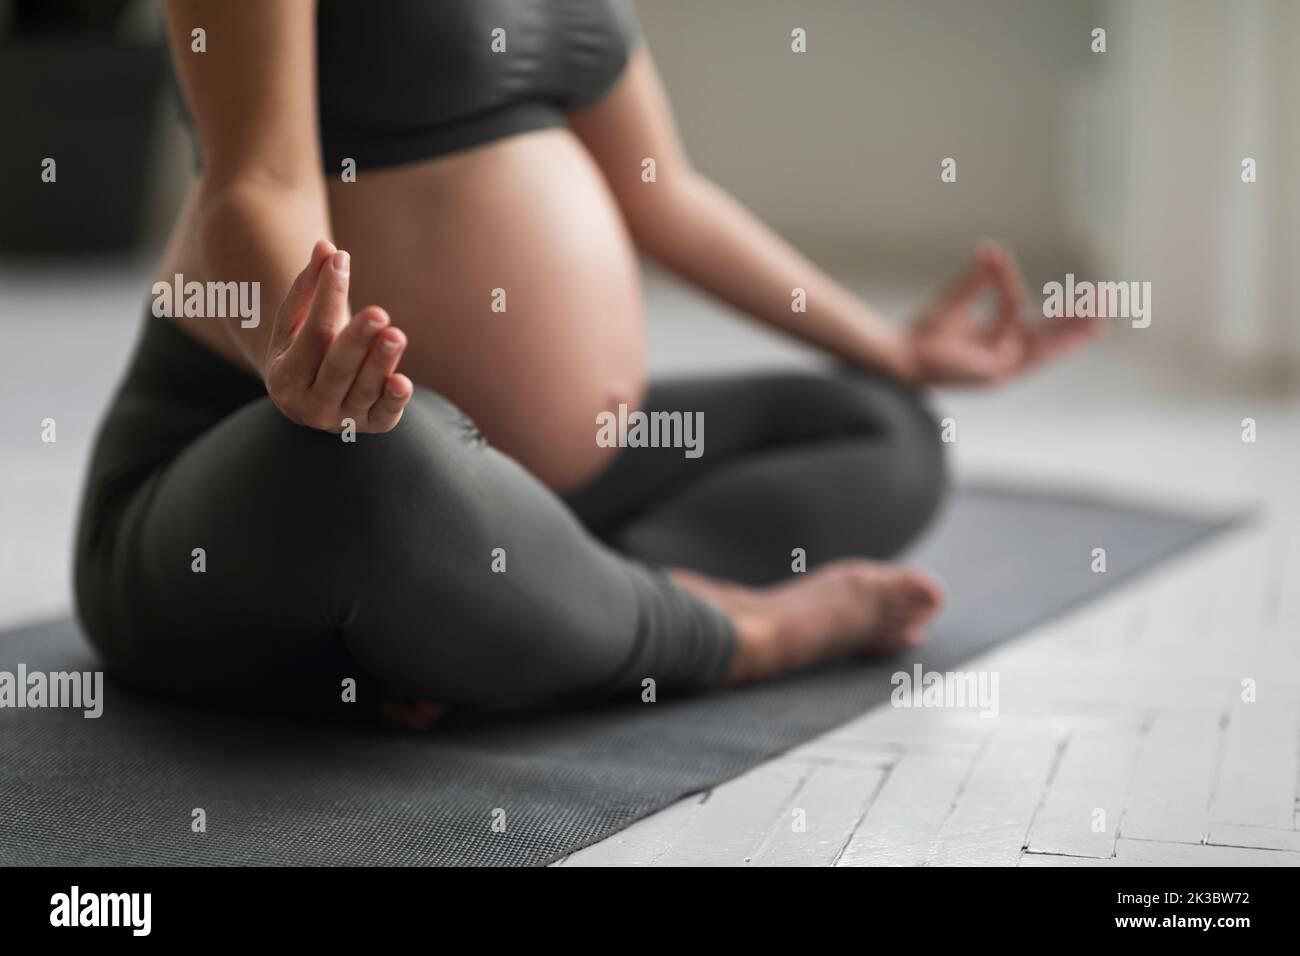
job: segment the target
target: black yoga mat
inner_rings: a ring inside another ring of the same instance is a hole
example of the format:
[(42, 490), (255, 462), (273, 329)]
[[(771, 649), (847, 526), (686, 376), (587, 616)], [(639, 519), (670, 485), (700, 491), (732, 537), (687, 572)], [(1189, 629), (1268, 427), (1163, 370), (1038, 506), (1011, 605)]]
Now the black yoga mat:
[[(1127, 580), (1234, 523), (1232, 519), (1177, 514), (1071, 496), (989, 487), (962, 489), (914, 558), (944, 580), (950, 601), (930, 640), (916, 656), (798, 675), (782, 682), (689, 699), (568, 711), (448, 727), (420, 734), (219, 714), (158, 702), (106, 682), (103, 717), (88, 720), (75, 710), (0, 709), (0, 864), (421, 864), (522, 865), (547, 863), (606, 836), (691, 792), (709, 788), (888, 699), (891, 674), (916, 662), (942, 670)], [(64, 620), (0, 636), (0, 671), (67, 671), (94, 667), (93, 657), (73, 622)], [(1093, 548), (1106, 548), (1107, 573), (1093, 572)], [(205, 813), (206, 832), (193, 832), (194, 810)]]

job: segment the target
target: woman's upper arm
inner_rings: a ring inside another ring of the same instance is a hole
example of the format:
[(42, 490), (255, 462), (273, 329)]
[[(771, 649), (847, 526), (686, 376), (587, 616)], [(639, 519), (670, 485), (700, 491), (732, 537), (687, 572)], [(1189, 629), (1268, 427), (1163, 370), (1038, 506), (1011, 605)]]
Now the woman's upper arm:
[(653, 190), (647, 190), (642, 179), (642, 163), (647, 158), (655, 160), (655, 185), (670, 190), (693, 173), (678, 132), (668, 97), (646, 45), (641, 42), (633, 51), (623, 75), (610, 91), (596, 103), (570, 115), (570, 125), (599, 165), (626, 216), (633, 219), (643, 207), (653, 208), (659, 197), (652, 196)]
[[(166, 0), (166, 16), (174, 61), (200, 140), (206, 186), (211, 189), (252, 182), (284, 186), (320, 185), (322, 179), (316, 105), (316, 0)], [(196, 30), (203, 30), (202, 50), (197, 49)]]

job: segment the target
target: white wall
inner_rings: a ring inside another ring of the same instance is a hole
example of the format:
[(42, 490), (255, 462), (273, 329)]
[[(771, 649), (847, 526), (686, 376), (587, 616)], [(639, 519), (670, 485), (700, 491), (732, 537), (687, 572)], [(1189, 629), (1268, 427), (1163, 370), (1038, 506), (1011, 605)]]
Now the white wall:
[[(1001, 237), (1015, 245), (1035, 284), (1073, 272), (1080, 279), (1151, 281), (1153, 316), (1149, 330), (1116, 329), (1124, 347), (1209, 381), (1273, 389), (1300, 384), (1300, 181), (1300, 1), (1288, 0), (637, 0), (643, 26), (671, 94), (689, 150), (699, 165), (792, 240), (834, 268), (867, 272), (947, 272), (980, 234)], [(940, 183), (939, 162), (950, 155), (959, 163), (957, 184)], [(789, 32), (797, 26), (808, 30), (808, 53), (791, 53)], [(1257, 159), (1259, 182), (1241, 183), (1241, 159)], [(1107, 52), (1091, 51), (1093, 28), (1106, 29)]]
[[(1087, 0), (637, 0), (641, 21), (671, 96), (694, 161), (792, 239), (815, 254), (866, 266), (947, 265), (982, 234), (1012, 240), (1029, 264), (1053, 272), (1072, 260), (1078, 245), (1067, 227), (1067, 185), (1073, 173), (1070, 128), (1097, 3)], [(939, 182), (940, 161), (949, 155), (958, 161), (957, 184)], [(791, 53), (789, 32), (797, 26), (808, 30), (808, 53)]]
[[(1110, 0), (1103, 17), (1112, 26), (1109, 60), (1095, 71), (1090, 95), (1096, 107), (1092, 152), (1111, 151), (1119, 162), (1098, 167), (1087, 191), (1097, 200), (1085, 210), (1094, 258), (1111, 277), (1152, 281), (1155, 319), (1132, 344), (1208, 379), (1267, 389), (1293, 384), (1300, 376), (1300, 190), (1293, 173), (1300, 161), (1300, 65), (1300, 5), (1290, 0), (1149, 0), (1140, 4)], [(1242, 182), (1242, 160), (1248, 157), (1257, 161), (1257, 183)]]

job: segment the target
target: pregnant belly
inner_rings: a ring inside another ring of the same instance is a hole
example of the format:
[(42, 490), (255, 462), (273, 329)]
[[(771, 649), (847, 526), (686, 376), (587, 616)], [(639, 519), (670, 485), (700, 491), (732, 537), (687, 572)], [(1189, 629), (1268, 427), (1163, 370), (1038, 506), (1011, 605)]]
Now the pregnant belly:
[(596, 445), (597, 414), (622, 402), (636, 406), (644, 389), (642, 312), (637, 263), (622, 220), (601, 175), (585, 149), (568, 130), (544, 130), (423, 163), (363, 173), (355, 183), (330, 183), (330, 205), (336, 242), (352, 254), (352, 308), (382, 305), (410, 340), (401, 368), (416, 384), (439, 391), (472, 417), (490, 443), (513, 457), (557, 491), (572, 490), (600, 470), (612, 450)]

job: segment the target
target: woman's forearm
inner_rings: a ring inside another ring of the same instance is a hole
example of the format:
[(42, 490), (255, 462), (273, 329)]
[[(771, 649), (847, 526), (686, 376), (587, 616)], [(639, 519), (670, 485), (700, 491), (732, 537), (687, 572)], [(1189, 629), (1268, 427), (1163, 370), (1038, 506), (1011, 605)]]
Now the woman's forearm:
[(251, 182), (200, 190), (196, 211), (199, 251), (207, 278), (212, 281), (257, 283), (258, 318), (255, 324), (237, 317), (219, 319), (240, 353), (259, 374), (264, 374), (277, 309), (318, 239), (330, 236), (324, 199), (311, 184), (292, 186), (270, 183)]
[[(646, 187), (663, 191), (652, 200), (644, 203), (630, 219), (633, 236), (645, 253), (669, 270), (734, 307), (774, 327), (855, 364), (871, 367), (903, 381), (912, 375), (910, 352), (899, 331), (763, 224), (741, 204), (705, 178), (691, 173), (671, 186), (661, 183)], [(795, 289), (803, 289), (803, 312), (796, 309)]]

